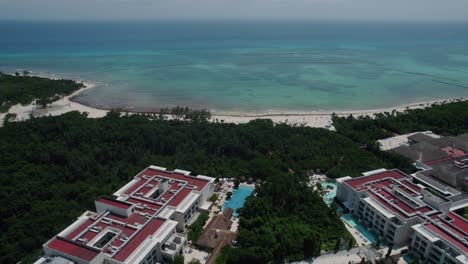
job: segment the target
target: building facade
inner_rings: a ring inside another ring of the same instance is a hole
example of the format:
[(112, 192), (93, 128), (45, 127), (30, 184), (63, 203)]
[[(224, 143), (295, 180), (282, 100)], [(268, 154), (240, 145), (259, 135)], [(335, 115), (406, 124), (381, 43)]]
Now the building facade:
[[(454, 204), (458, 207), (462, 204), (468, 207), (468, 197), (459, 195), (449, 196), (438, 195), (437, 186), (425, 185), (421, 182), (415, 183), (416, 179), (396, 169), (392, 170), (382, 169), (365, 173), (360, 177), (355, 178), (347, 177), (337, 179), (337, 197), (343, 204), (347, 211), (358, 219), (360, 223), (376, 234), (379, 240), (398, 246), (408, 246), (414, 253), (418, 254), (423, 263), (468, 263), (468, 223), (466, 219), (452, 212)], [(444, 254), (435, 254), (437, 250), (442, 251)]]

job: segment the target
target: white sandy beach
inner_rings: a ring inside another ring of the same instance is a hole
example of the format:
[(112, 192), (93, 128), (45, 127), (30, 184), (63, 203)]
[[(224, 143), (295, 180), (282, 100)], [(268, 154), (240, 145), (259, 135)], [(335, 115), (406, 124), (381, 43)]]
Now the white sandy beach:
[(443, 99), (430, 101), (418, 102), (409, 104), (386, 108), (366, 110), (336, 111), (326, 111), (322, 112), (318, 111), (304, 112), (287, 112), (258, 114), (240, 113), (226, 113), (213, 114), (213, 119), (223, 120), (228, 123), (245, 123), (255, 119), (270, 119), (277, 123), (286, 123), (296, 125), (302, 125), (312, 127), (323, 127), (328, 128), (332, 123), (332, 114), (334, 113), (338, 116), (347, 116), (351, 115), (356, 116), (374, 116), (375, 114), (387, 112), (391, 113), (393, 111), (402, 112), (406, 110), (425, 108), (437, 103), (447, 103), (457, 101), (463, 101), (468, 100), (468, 97), (460, 97), (462, 98)]
[[(87, 112), (89, 118), (96, 118), (105, 116), (108, 111), (99, 109), (92, 108), (72, 101), (71, 102), (70, 98), (85, 90), (91, 89), (95, 87), (96, 85), (92, 83), (87, 83), (83, 82), (86, 88), (83, 88), (50, 104), (47, 108), (40, 108), (34, 104), (34, 102), (28, 105), (24, 105), (18, 104), (13, 106), (9, 109), (8, 113), (16, 114), (16, 121), (21, 121), (29, 119), (30, 115), (37, 117), (50, 115), (55, 116), (63, 114), (72, 111)], [(3, 120), (6, 114), (4, 113), (0, 115), (0, 126), (3, 126)]]
[[(448, 99), (420, 102), (388, 108), (368, 110), (340, 111), (331, 111), (323, 112), (315, 111), (307, 112), (249, 113), (220, 113), (212, 112), (212, 120), (229, 123), (246, 123), (252, 120), (259, 119), (270, 119), (276, 123), (285, 123), (293, 125), (302, 125), (312, 127), (317, 127), (333, 129), (332, 122), (332, 114), (334, 113), (339, 116), (347, 116), (351, 115), (358, 116), (362, 116), (367, 115), (372, 116), (377, 113), (390, 112), (394, 110), (401, 112), (410, 109), (424, 108), (436, 103), (442, 103), (465, 100), (468, 100), (468, 96), (462, 98)], [(60, 115), (67, 112), (73, 111), (86, 112), (90, 118), (97, 118), (105, 116), (108, 110), (99, 109), (86, 106), (69, 99), (86, 90), (95, 88), (96, 84), (84, 82), (85, 88), (79, 90), (52, 103), (46, 108), (39, 108), (34, 103), (24, 106), (19, 104), (13, 106), (9, 109), (8, 113), (16, 114), (16, 121), (20, 121), (28, 119), (31, 114), (36, 117), (49, 115), (53, 116)], [(6, 113), (0, 114), (0, 126), (2, 126), (4, 117)]]

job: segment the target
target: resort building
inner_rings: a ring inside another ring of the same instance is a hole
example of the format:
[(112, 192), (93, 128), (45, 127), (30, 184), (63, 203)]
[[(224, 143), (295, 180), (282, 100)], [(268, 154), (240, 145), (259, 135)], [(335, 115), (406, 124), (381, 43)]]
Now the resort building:
[(35, 262), (39, 264), (46, 263), (71, 263), (83, 264), (87, 263), (126, 264), (135, 264), (166, 263), (170, 262), (180, 253), (188, 241), (184, 232), (187, 224), (191, 221), (199, 210), (207, 210), (210, 205), (209, 199), (213, 193), (215, 179), (207, 176), (191, 176), (190, 172), (181, 170), (169, 171), (162, 167), (150, 166), (135, 176), (133, 180), (114, 193), (114, 198), (99, 197), (95, 202), (96, 212), (87, 211), (72, 224), (43, 245), (44, 257)]
[(457, 189), (468, 188), (468, 134), (462, 134), (455, 137), (448, 136), (448, 137), (435, 138), (422, 133), (417, 133), (408, 137), (408, 143), (393, 149), (391, 151), (409, 158), (415, 162), (415, 166), (423, 170), (417, 174), (421, 181), (440, 182), (453, 188)]
[(437, 185), (419, 181), (417, 177), (408, 175), (396, 169), (392, 170), (381, 169), (364, 173), (362, 177), (355, 178), (347, 177), (337, 179), (337, 198), (341, 201), (347, 212), (357, 219), (360, 223), (377, 236), (378, 240), (396, 246), (409, 246), (412, 252), (418, 255), (423, 263), (468, 263), (468, 221), (452, 211), (468, 206), (468, 198), (465, 193), (455, 191), (446, 196), (439, 194), (447, 190), (449, 186)]

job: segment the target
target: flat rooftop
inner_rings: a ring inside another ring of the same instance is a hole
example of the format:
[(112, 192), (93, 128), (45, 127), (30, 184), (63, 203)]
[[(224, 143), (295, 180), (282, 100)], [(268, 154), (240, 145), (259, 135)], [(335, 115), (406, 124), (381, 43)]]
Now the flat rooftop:
[(440, 216), (432, 221), (424, 224), (424, 227), (431, 231), (435, 235), (449, 242), (460, 250), (465, 254), (468, 254), (468, 242), (467, 238), (468, 234), (468, 224), (467, 220), (456, 214), (452, 212), (449, 212), (446, 217)]
[(398, 170), (389, 170), (362, 177), (347, 180), (344, 182), (357, 191), (366, 192), (369, 196), (380, 204), (388, 211), (403, 218), (410, 218), (415, 216), (418, 214), (425, 214), (435, 212), (435, 210), (426, 204), (419, 198), (423, 197), (420, 195), (421, 187), (411, 182), (409, 176)]
[[(390, 151), (394, 152), (407, 157), (415, 161), (419, 161), (427, 164), (430, 163), (440, 161), (449, 158), (456, 158), (468, 155), (468, 134), (463, 134), (456, 137), (448, 136), (447, 137), (435, 138), (422, 133), (417, 133), (408, 137), (410, 144), (404, 145), (391, 149)], [(416, 142), (413, 144), (410, 142)]]
[(354, 178), (346, 181), (344, 182), (353, 188), (353, 189), (358, 190), (365, 188), (366, 185), (370, 183), (379, 181), (385, 179), (402, 179), (407, 177), (405, 174), (397, 170), (388, 170), (388, 171), (377, 173), (369, 176), (365, 176)]
[(54, 249), (55, 249), (70, 255), (76, 256), (76, 257), (86, 261), (90, 261), (96, 257), (100, 252), (101, 251), (96, 250), (93, 248), (87, 247), (79, 244), (71, 240), (65, 238), (59, 237), (55, 237), (53, 240), (48, 243), (48, 247)]
[(65, 230), (44, 245), (50, 248), (87, 261), (91, 260), (101, 253), (115, 260), (123, 262), (138, 248), (143, 241), (151, 235), (155, 234), (166, 221), (167, 217), (160, 217), (160, 213), (167, 207), (172, 212), (182, 206), (187, 207), (185, 200), (189, 199), (193, 191), (200, 191), (210, 182), (206, 177), (200, 178), (189, 176), (189, 172), (181, 171), (172, 172), (156, 167), (149, 167), (136, 175), (133, 180), (118, 191), (119, 196), (117, 200), (101, 197), (95, 201), (108, 206), (124, 210), (124, 212), (131, 212), (124, 216), (107, 210), (97, 214), (84, 214), (78, 220)]

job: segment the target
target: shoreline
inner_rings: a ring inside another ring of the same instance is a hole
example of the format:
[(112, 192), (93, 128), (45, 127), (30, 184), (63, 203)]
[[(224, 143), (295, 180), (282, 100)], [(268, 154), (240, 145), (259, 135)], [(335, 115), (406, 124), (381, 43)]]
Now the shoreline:
[[(284, 123), (292, 125), (303, 125), (311, 127), (334, 129), (332, 125), (332, 114), (342, 117), (352, 115), (357, 117), (362, 116), (368, 116), (372, 117), (377, 114), (388, 112), (390, 113), (394, 111), (399, 112), (403, 112), (407, 110), (427, 108), (435, 104), (445, 104), (455, 102), (468, 101), (468, 97), (457, 97), (424, 101), (420, 101), (391, 107), (361, 110), (347, 110), (325, 111), (278, 111), (270, 110), (262, 112), (246, 112), (209, 110), (212, 115), (211, 121), (221, 121), (227, 123), (233, 123), (238, 124), (245, 123), (257, 119), (270, 119), (276, 123)], [(161, 108), (153, 108), (123, 107), (121, 108), (114, 108), (120, 110), (125, 113), (136, 114), (158, 114)], [(85, 104), (77, 100), (75, 96), (71, 96), (70, 101), (83, 106), (100, 111), (111, 111), (113, 108), (109, 108)], [(83, 90), (79, 90), (76, 95), (77, 95)], [(169, 114), (165, 116), (172, 117)]]
[[(404, 112), (405, 110), (427, 108), (434, 104), (444, 104), (454, 102), (467, 101), (468, 97), (453, 98), (416, 102), (390, 107), (376, 109), (358, 110), (315, 111), (276, 111), (272, 110), (261, 112), (245, 112), (208, 110), (212, 115), (211, 121), (215, 121), (239, 124), (248, 122), (257, 119), (270, 119), (276, 123), (285, 123), (291, 125), (302, 125), (306, 126), (333, 129), (332, 116), (334, 114), (338, 116), (369, 116), (373, 117), (375, 114), (387, 112)], [(0, 128), (3, 124), (3, 119), (7, 113), (16, 114), (16, 121), (20, 121), (28, 119), (30, 115), (37, 117), (50, 115), (54, 116), (73, 111), (87, 112), (89, 118), (97, 118), (105, 116), (112, 108), (108, 108), (84, 104), (76, 98), (83, 92), (98, 87), (96, 83), (87, 82), (75, 79), (75, 81), (83, 83), (85, 87), (78, 90), (67, 96), (62, 97), (45, 108), (38, 108), (33, 102), (29, 105), (14, 105), (5, 113), (0, 114)], [(136, 114), (140, 113), (153, 114), (158, 114), (161, 108), (118, 108), (125, 113)], [(35, 76), (49, 78), (59, 78), (56, 76), (42, 76), (33, 74), (30, 76)], [(171, 118), (170, 114), (166, 117)]]
[[(365, 115), (373, 115), (379, 113), (390, 112), (394, 111), (401, 112), (406, 110), (417, 109), (428, 107), (434, 104), (441, 104), (464, 101), (468, 100), (468, 96), (464, 97), (457, 97), (420, 101), (388, 107), (367, 109), (333, 110), (283, 110), (246, 111), (227, 111), (212, 109), (205, 109), (208, 111), (214, 116), (252, 118), (296, 116), (325, 116), (335, 114), (339, 116), (347, 115), (354, 115), (358, 116)], [(73, 98), (78, 96), (81, 91), (88, 90), (88, 88), (76, 91), (77, 94), (70, 95), (70, 101), (91, 108), (100, 110), (109, 111), (116, 109), (122, 112), (135, 113), (158, 114), (162, 108), (154, 107), (142, 107), (124, 106), (108, 107), (101, 105), (95, 105), (82, 102), (79, 99)]]
[[(4, 113), (0, 113), (0, 127), (2, 127), (4, 123), (4, 117), (8, 114), (16, 114), (14, 121), (23, 121), (29, 119), (31, 115), (35, 117), (48, 116), (55, 116), (63, 114), (69, 112), (73, 111), (77, 111), (82, 113), (86, 112), (90, 118), (97, 118), (102, 117), (106, 115), (108, 111), (93, 108), (73, 101), (71, 98), (75, 96), (84, 91), (92, 89), (97, 87), (98, 85), (94, 83), (74, 79), (75, 82), (83, 83), (84, 87), (76, 91), (69, 95), (63, 97), (58, 100), (51, 103), (45, 108), (41, 108), (36, 105), (34, 100), (31, 104), (25, 105), (17, 104), (12, 106), (8, 111)], [(52, 79), (58, 79), (59, 77), (54, 76), (50, 76), (38, 75), (30, 74), (30, 76), (34, 76)]]

